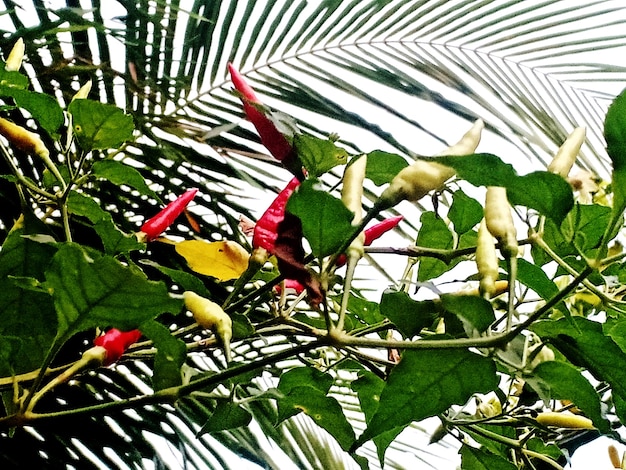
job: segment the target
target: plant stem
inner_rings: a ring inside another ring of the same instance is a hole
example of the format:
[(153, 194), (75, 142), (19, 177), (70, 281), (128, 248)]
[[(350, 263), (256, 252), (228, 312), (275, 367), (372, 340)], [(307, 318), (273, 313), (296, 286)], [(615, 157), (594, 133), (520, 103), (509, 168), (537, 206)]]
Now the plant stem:
[[(143, 395), (127, 399), (63, 411), (47, 413), (20, 412), (0, 419), (0, 425), (8, 428), (27, 424), (37, 421), (51, 420), (79, 414), (90, 414), (105, 413), (154, 404), (173, 403), (178, 399), (191, 393), (223, 382), (234, 377), (250, 372), (326, 345), (327, 341), (317, 340), (286, 349), (277, 353), (266, 356), (259, 360), (231, 367), (219, 373), (199, 379), (188, 384), (157, 391), (149, 395)], [(22, 409), (27, 409), (27, 403)]]

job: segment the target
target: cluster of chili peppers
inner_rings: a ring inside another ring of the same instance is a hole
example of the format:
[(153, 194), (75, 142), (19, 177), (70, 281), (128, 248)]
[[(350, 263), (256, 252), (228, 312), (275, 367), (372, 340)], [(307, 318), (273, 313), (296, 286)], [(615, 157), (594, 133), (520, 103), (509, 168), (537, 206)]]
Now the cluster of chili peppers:
[[(274, 123), (263, 111), (263, 105), (255, 95), (254, 91), (233, 65), (229, 63), (228, 67), (234, 87), (240, 93), (244, 111), (248, 120), (254, 125), (258, 132), (262, 143), (275, 158), (283, 163), (294, 156), (294, 150), (290, 142), (278, 129)], [(253, 251), (251, 259), (258, 263), (262, 263), (269, 255), (274, 254), (275, 244), (278, 236), (277, 232), (279, 225), (285, 218), (285, 208), (289, 198), (301, 182), (301, 174), (297, 174), (278, 195), (259, 219), (254, 228), (252, 243)], [(364, 231), (364, 245), (368, 246), (385, 233), (397, 226), (403, 217), (397, 216), (386, 219)], [(286, 279), (284, 285), (299, 292), (304, 291), (304, 286), (296, 280)], [(341, 255), (337, 260), (337, 267), (346, 264), (346, 255)]]

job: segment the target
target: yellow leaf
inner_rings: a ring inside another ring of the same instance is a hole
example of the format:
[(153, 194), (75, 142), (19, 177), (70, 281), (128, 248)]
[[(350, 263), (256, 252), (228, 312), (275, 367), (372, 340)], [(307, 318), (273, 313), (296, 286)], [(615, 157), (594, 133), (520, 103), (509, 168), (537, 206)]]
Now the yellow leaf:
[(235, 242), (231, 241), (208, 242), (201, 240), (189, 240), (176, 243), (176, 252), (185, 258), (190, 268), (197, 273), (217, 278), (218, 280), (223, 281), (231, 280), (239, 277), (246, 269), (248, 265), (249, 254), (242, 246)]

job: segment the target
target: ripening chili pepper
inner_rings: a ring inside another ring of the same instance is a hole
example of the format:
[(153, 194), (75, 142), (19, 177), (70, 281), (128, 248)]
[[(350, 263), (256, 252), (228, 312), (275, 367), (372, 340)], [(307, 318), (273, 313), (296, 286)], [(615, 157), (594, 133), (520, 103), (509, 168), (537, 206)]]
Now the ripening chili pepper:
[(38, 135), (4, 118), (0, 118), (0, 134), (4, 136), (9, 142), (12, 145), (18, 149), (32, 155), (36, 155), (48, 160), (49, 156), (49, 151), (41, 139)]
[(297, 177), (293, 177), (286, 186), (277, 196), (256, 223), (253, 234), (252, 245), (254, 250), (261, 249), (266, 250), (269, 254), (273, 254), (277, 235), (278, 226), (284, 219), (286, 205), (289, 198), (299, 185), (300, 181)]
[(234, 87), (241, 95), (245, 114), (258, 131), (262, 143), (277, 160), (283, 161), (293, 153), (293, 147), (287, 139), (278, 129), (274, 123), (261, 110), (262, 104), (255, 94), (254, 91), (235, 67), (229, 62), (228, 67)]
[[(453, 169), (433, 161), (417, 160), (410, 165), (402, 169), (392, 180), (390, 184), (382, 193), (377, 204), (380, 210), (392, 207), (404, 200), (417, 201), (431, 191), (438, 189), (450, 178), (456, 173)], [(474, 153), (480, 141), (484, 123), (479, 118), (463, 136), (459, 142), (440, 153), (439, 155), (468, 155)]]
[(232, 361), (230, 343), (232, 336), (232, 320), (228, 314), (224, 311), (220, 305), (191, 291), (184, 291), (183, 296), (186, 308), (192, 313), (195, 321), (203, 328), (211, 330), (221, 344), (223, 348), (226, 360), (228, 362)]
[(14, 45), (7, 58), (5, 64), (5, 71), (18, 71), (21, 67), (24, 55), (25, 49), (23, 38), (19, 38)]
[(484, 214), (486, 225), (490, 233), (497, 239), (500, 244), (500, 251), (506, 258), (515, 258), (518, 254), (517, 234), (511, 213), (511, 207), (507, 199), (506, 188), (489, 186), (487, 188), (485, 201)]
[(128, 348), (131, 345), (138, 341), (142, 334), (138, 329), (124, 332), (114, 328), (112, 328), (103, 335), (96, 337), (93, 345), (103, 347), (106, 351), (106, 357), (104, 361), (104, 365), (109, 365), (120, 359), (120, 358)]
[(548, 167), (548, 171), (553, 173), (558, 174), (564, 178), (567, 178), (572, 167), (579, 153), (581, 147), (585, 140), (586, 132), (585, 127), (578, 127), (571, 133), (560, 147)]
[(199, 189), (194, 188), (188, 190), (175, 200), (171, 202), (163, 209), (153, 217), (145, 221), (137, 235), (140, 240), (151, 241), (155, 239), (171, 225), (193, 199)]

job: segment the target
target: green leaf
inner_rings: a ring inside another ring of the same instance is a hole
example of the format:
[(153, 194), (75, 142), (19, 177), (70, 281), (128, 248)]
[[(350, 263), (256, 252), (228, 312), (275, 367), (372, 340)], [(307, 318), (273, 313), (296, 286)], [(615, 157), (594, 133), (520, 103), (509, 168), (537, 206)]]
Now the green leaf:
[(155, 321), (147, 321), (140, 326), (141, 332), (152, 341), (157, 350), (154, 360), (154, 370), (152, 380), (153, 387), (156, 391), (171, 387), (180, 386), (182, 382), (181, 368), (185, 361), (187, 356), (187, 349), (184, 341), (173, 336), (169, 328)]
[(555, 321), (549, 320), (541, 321), (531, 326), (532, 330), (544, 340), (548, 341), (562, 353), (574, 365), (586, 368), (597, 380), (604, 381), (610, 384), (614, 393), (626, 399), (626, 355), (610, 337), (604, 335), (601, 324), (584, 318), (572, 317), (569, 321), (565, 318)]
[(138, 241), (134, 234), (127, 234), (121, 231), (114, 222), (110, 213), (106, 211), (92, 198), (86, 195), (72, 191), (70, 193), (67, 201), (69, 214), (85, 217), (93, 224), (94, 229), (102, 241), (106, 254), (112, 254), (127, 253), (134, 250), (142, 249), (145, 245)]
[(555, 283), (550, 279), (549, 279), (544, 270), (522, 258), (518, 259), (517, 273), (519, 281), (531, 289), (543, 299), (548, 300), (558, 293), (559, 289)]
[(92, 170), (94, 176), (105, 179), (116, 185), (127, 185), (134, 188), (142, 194), (160, 200), (156, 193), (149, 188), (140, 172), (136, 169), (127, 165), (120, 161), (110, 160), (101, 160), (94, 163)]
[(321, 175), (338, 165), (345, 164), (348, 158), (348, 154), (346, 150), (336, 146), (331, 140), (318, 138), (310, 135), (296, 134), (293, 143), (295, 149), (302, 164), (310, 174), (316, 177)]
[(581, 252), (585, 253), (592, 249), (597, 248), (608, 225), (611, 219), (611, 208), (595, 204), (577, 204), (563, 222), (561, 226), (561, 232), (565, 240), (572, 244)]
[(439, 315), (439, 310), (433, 300), (420, 301), (413, 300), (406, 292), (387, 290), (383, 292), (379, 307), (382, 315), (390, 320), (398, 329), (405, 338), (410, 338), (418, 334), (424, 328), (430, 327)]
[(73, 100), (68, 107), (68, 112), (73, 116), (73, 127), (74, 133), (81, 147), (85, 152), (101, 149), (114, 149), (133, 138), (134, 125), (132, 116), (126, 114), (116, 106), (85, 99)]
[(14, 374), (24, 366), (20, 364), (21, 359), (19, 354), (27, 353), (27, 351), (21, 351), (24, 343), (24, 339), (17, 337), (0, 335), (0, 375), (3, 377), (7, 377)]
[(110, 256), (92, 257), (79, 245), (68, 243), (59, 248), (46, 272), (46, 283), (53, 297), (58, 319), (58, 338), (66, 339), (74, 334), (91, 328), (111, 326), (125, 331), (137, 328), (144, 322), (152, 319), (164, 312), (179, 313), (182, 308), (182, 300), (171, 298), (165, 284), (147, 280), (143, 274), (136, 270), (123, 265)]
[(490, 302), (479, 296), (450, 294), (445, 294), (440, 297), (444, 308), (448, 311), (459, 317), (463, 323), (468, 336), (472, 336), (475, 330), (482, 332), (486, 331), (495, 320), (495, 315)]
[(507, 460), (501, 457), (467, 445), (463, 445), (460, 451), (462, 462), (461, 466), (462, 470), (517, 470), (516, 466)]
[[(6, 353), (13, 356), (10, 362), (2, 363), (7, 367), (12, 366), (14, 374), (32, 371), (40, 367), (55, 338), (57, 329), (57, 320), (52, 299), (48, 293), (21, 289), (11, 277), (32, 278), (43, 282), (45, 269), (56, 252), (55, 245), (35, 241), (28, 236), (47, 232), (46, 227), (31, 214), (24, 214), (15, 224), (4, 241), (0, 254), (0, 328), (0, 337), (18, 338), (21, 347), (10, 338), (11, 344), (6, 346)], [(3, 373), (10, 373), (4, 368)]]
[(17, 106), (28, 111), (44, 130), (54, 139), (58, 139), (59, 135), (59, 129), (64, 122), (65, 118), (63, 111), (59, 105), (57, 99), (50, 95), (12, 87), (0, 86), (0, 95), (5, 96), (9, 96), (14, 99)]
[[(378, 408), (381, 393), (385, 385), (383, 380), (371, 372), (367, 371), (360, 371), (358, 379), (352, 382), (351, 387), (357, 394), (361, 409), (365, 415), (366, 423), (368, 423)], [(376, 447), (379, 460), (382, 468), (384, 465), (384, 456), (387, 449), (390, 445), (406, 426), (400, 426), (384, 433), (374, 438), (373, 441)]]
[(458, 190), (453, 193), (453, 201), (448, 212), (448, 216), (454, 225), (456, 233), (460, 235), (466, 233), (479, 223), (483, 217), (483, 209), (481, 204), (473, 198), (468, 196), (461, 190)]
[(355, 448), (374, 437), (398, 427), (442, 413), (454, 404), (463, 404), (475, 393), (485, 393), (495, 389), (498, 385), (495, 364), (490, 358), (483, 357), (466, 350), (443, 350), (405, 350), (400, 361), (392, 370), (384, 389), (381, 394), (379, 407), (362, 435), (358, 438)]
[(299, 367), (287, 371), (282, 374), (277, 388), (286, 398), (285, 402), (278, 400), (278, 423), (302, 411), (293, 405), (293, 400), (289, 399), (293, 391), (297, 389), (301, 391), (307, 388), (311, 388), (311, 393), (318, 393), (325, 396), (328, 392), (333, 383), (333, 379), (330, 375), (310, 367)]
[(408, 165), (407, 161), (399, 155), (392, 153), (377, 150), (367, 154), (366, 178), (370, 179), (375, 185), (380, 186), (389, 182), (404, 168)]
[(331, 434), (337, 441), (343, 450), (349, 450), (355, 439), (354, 431), (346, 418), (340, 405), (334, 397), (327, 396), (324, 392), (308, 386), (292, 388), (279, 402), (279, 418), (282, 418), (286, 415), (292, 415), (291, 409), (296, 412), (303, 412), (312, 419), (318, 425)]
[(506, 185), (508, 198), (512, 205), (519, 205), (538, 210), (536, 211), (560, 224), (573, 207), (574, 203), (572, 191), (571, 187), (561, 176), (544, 171), (538, 171), (514, 179)]
[(541, 214), (552, 219), (559, 225), (574, 205), (572, 190), (568, 183), (558, 175), (543, 171), (534, 172), (520, 177), (511, 165), (503, 162), (499, 157), (489, 154), (475, 154), (467, 156), (444, 156), (436, 157), (437, 161), (455, 169), (459, 177), (476, 186), (500, 186), (506, 188), (509, 201), (513, 205), (520, 205), (537, 210)]
[(140, 262), (144, 265), (152, 267), (158, 270), (167, 276), (184, 290), (192, 291), (202, 296), (209, 298), (212, 296), (211, 295), (202, 281), (195, 276), (185, 271), (169, 268), (161, 265), (151, 260), (143, 260)]
[(315, 188), (316, 182), (312, 180), (307, 180), (302, 183), (297, 191), (292, 194), (287, 203), (286, 210), (301, 219), (303, 234), (308, 241), (315, 256), (321, 258), (334, 253), (343, 243), (347, 235), (353, 231), (351, 223), (353, 215), (340, 200), (334, 197), (327, 192)]
[(544, 399), (559, 399), (570, 400), (590, 418), (598, 429), (604, 433), (610, 433), (610, 423), (602, 415), (600, 397), (594, 388), (578, 369), (567, 363), (555, 361), (547, 361), (541, 363), (533, 369), (532, 375), (525, 377), (526, 382), (541, 395), (540, 390), (545, 394)]
[(205, 433), (213, 433), (246, 426), (250, 423), (252, 416), (247, 410), (240, 405), (229, 401), (220, 401), (211, 417), (205, 422), (197, 434), (197, 437)]
[[(446, 223), (432, 211), (422, 213), (420, 218), (421, 226), (418, 233), (416, 243), (419, 247), (442, 249), (450, 249), (454, 248), (454, 238)], [(435, 258), (424, 257), (420, 258), (417, 277), (418, 281), (423, 282), (437, 277), (451, 269), (458, 261), (458, 259), (448, 265), (442, 261)]]
[[(18, 71), (7, 71), (4, 67), (5, 63), (4, 62), (0, 68), (0, 83), (2, 83), (2, 88), (1, 86), (2, 93), (7, 92), (6, 88), (12, 89), (13, 88), (24, 89), (28, 88), (30, 83), (28, 77), (27, 77)], [(0, 95), (5, 96), (11, 96), (9, 95), (2, 95), (0, 92)]]
[[(607, 143), (607, 152), (613, 164), (613, 171), (619, 173), (626, 171), (626, 88), (613, 100), (610, 106), (605, 117), (604, 126), (604, 136)], [(613, 190), (621, 193), (621, 188), (614, 187)]]
[(278, 387), (278, 388), (282, 393), (287, 394), (291, 392), (294, 388), (301, 387), (310, 387), (325, 394), (328, 393), (333, 382), (333, 378), (328, 374), (320, 371), (311, 367), (297, 367), (284, 372), (281, 376)]

